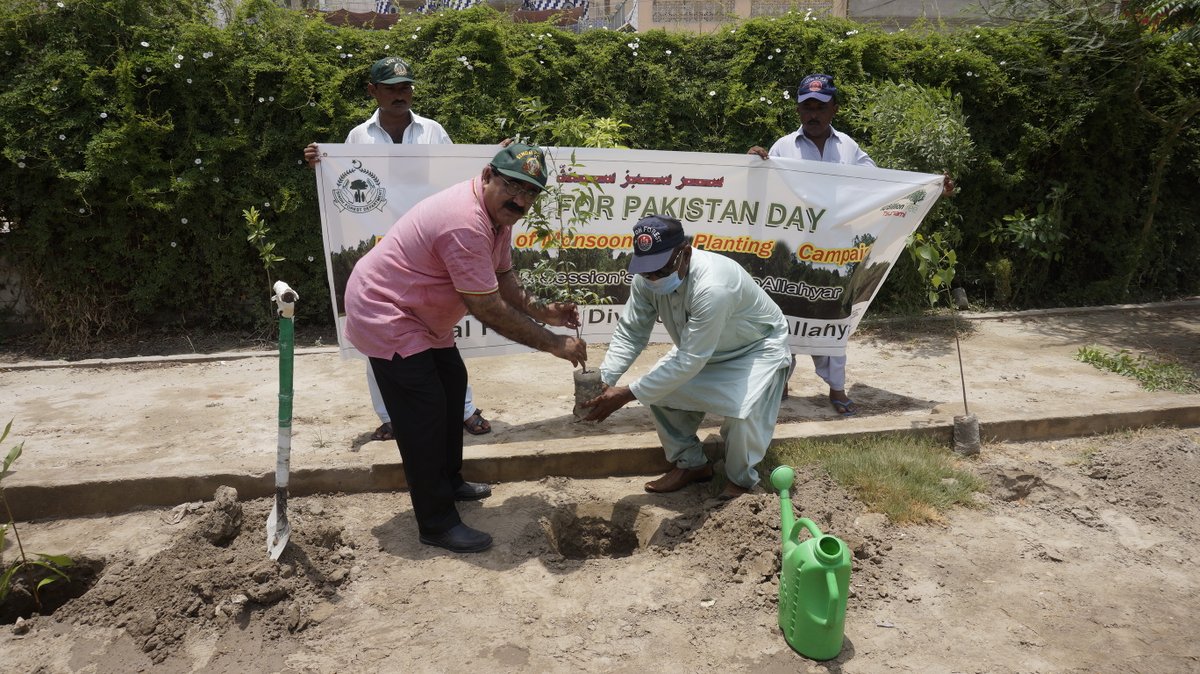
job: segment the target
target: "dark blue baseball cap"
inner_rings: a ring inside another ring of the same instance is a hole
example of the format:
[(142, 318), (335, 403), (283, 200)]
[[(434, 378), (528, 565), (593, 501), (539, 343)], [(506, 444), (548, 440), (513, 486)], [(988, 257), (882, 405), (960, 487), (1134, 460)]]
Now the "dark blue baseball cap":
[(805, 77), (800, 84), (797, 91), (796, 103), (811, 99), (815, 99), (825, 103), (833, 99), (837, 92), (832, 76), (824, 74), (812, 74)]
[(677, 219), (661, 215), (651, 215), (639, 220), (633, 228), (633, 254), (628, 270), (631, 275), (657, 271), (666, 265), (675, 249), (685, 242), (685, 237), (681, 222)]

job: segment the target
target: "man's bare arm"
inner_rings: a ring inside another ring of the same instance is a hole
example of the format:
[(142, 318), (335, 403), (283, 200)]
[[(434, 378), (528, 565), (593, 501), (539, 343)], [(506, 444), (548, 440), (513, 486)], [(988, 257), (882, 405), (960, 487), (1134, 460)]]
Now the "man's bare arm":
[(547, 303), (534, 295), (520, 285), (514, 272), (510, 271), (499, 274), (498, 279), (501, 297), (511, 306), (540, 322), (556, 326), (575, 328), (579, 326), (580, 322), (577, 306), (572, 303)]
[(461, 294), (468, 310), (477, 318), (490, 328), (507, 338), (535, 349), (549, 353), (569, 361), (574, 365), (578, 365), (586, 361), (586, 342), (575, 337), (555, 334), (534, 322), (526, 315), (505, 301), (500, 292), (483, 295)]

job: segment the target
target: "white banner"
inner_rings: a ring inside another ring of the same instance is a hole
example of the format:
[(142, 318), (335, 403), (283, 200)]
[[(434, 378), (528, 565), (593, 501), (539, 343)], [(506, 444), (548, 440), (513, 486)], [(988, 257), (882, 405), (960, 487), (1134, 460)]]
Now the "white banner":
[[(628, 297), (632, 226), (645, 215), (664, 214), (680, 218), (695, 248), (717, 252), (738, 260), (778, 303), (789, 321), (791, 347), (796, 354), (839, 355), (904, 248), (906, 241), (942, 193), (941, 175), (779, 158), (765, 160), (751, 155), (578, 148), (546, 148), (552, 182), (565, 190), (556, 210), (567, 218), (576, 200), (588, 200), (585, 179), (592, 183), (592, 209), (600, 216), (577, 228), (575, 237), (548, 251), (519, 222), (514, 228), (514, 266), (527, 278), (537, 259), (552, 255), (574, 263), (569, 280), (564, 272), (558, 280), (614, 298), (612, 305), (580, 307), (587, 341), (606, 344)], [(479, 174), (499, 149), (494, 145), (371, 145), (321, 144), (321, 161), (316, 172), (329, 285), (343, 356), (355, 352), (342, 336), (344, 317), (342, 294), (353, 265), (415, 203), (445, 188)], [(465, 357), (529, 350), (498, 335), (469, 315), (458, 324), (458, 347)]]

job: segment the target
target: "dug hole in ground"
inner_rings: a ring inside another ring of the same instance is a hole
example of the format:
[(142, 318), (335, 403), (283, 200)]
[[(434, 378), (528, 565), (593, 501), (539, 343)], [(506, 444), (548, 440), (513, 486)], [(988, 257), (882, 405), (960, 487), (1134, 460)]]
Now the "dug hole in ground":
[[(673, 495), (644, 493), (645, 476), (585, 480), (558, 478), (495, 484), (492, 498), (460, 507), (466, 522), (493, 534), (497, 545), (485, 554), (458, 556), (420, 545), (406, 492), (291, 498), (292, 541), (277, 565), (266, 558), (264, 527), (271, 499), (238, 500), (227, 491), (202, 505), (19, 524), (25, 550), (70, 554), (95, 578), (93, 587), (52, 614), (0, 628), (0, 661), (5, 672), (394, 672), (484, 671), (1013, 672), (1200, 672), (1200, 576), (1193, 568), (1200, 544), (1200, 430), (1189, 428), (1149, 430), (1051, 442), (985, 443), (981, 455), (963, 464), (989, 483), (976, 508), (952, 510), (939, 525), (895, 527), (814, 468), (799, 468), (792, 500), (797, 512), (848, 543), (854, 556), (844, 646), (837, 660), (815, 663), (790, 650), (776, 624), (780, 545), (778, 496), (760, 492), (720, 506), (713, 498), (719, 484), (693, 485)], [(900, 337), (891, 369), (861, 376), (879, 391), (906, 391), (898, 375), (922, 343)], [(1069, 374), (1077, 387), (1087, 366), (1025, 348), (1019, 369), (1033, 377), (1042, 367)], [(1106, 374), (1085, 384), (1096, 398), (1135, 395), (1124, 378)], [(1013, 352), (1006, 347), (984, 356), (990, 362), (1013, 378)], [(820, 400), (819, 387), (793, 379), (793, 398)], [(369, 409), (344, 431), (347, 442), (368, 427)], [(481, 395), (500, 402), (504, 392), (484, 384)], [(1045, 392), (1002, 389), (1033, 400)], [(975, 358), (981, 346), (968, 339), (963, 348)], [(66, 430), (59, 424), (65, 442), (87, 430)], [(80, 382), (96, 395), (108, 395), (92, 381)], [(1175, 350), (1195, 356), (1194, 340)], [(551, 401), (567, 414), (571, 400)], [(946, 397), (954, 401), (957, 371)], [(1071, 403), (1044, 397), (1036, 404)], [(807, 413), (792, 400), (790, 414)], [(3, 560), (13, 560), (12, 538)]]

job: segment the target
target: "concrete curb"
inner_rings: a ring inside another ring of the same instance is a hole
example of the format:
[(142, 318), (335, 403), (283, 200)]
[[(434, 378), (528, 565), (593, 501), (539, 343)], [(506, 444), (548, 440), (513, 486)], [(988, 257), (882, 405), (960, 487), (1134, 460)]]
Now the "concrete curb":
[[(274, 471), (252, 474), (217, 473), (194, 475), (164, 475), (115, 480), (100, 480), (66, 484), (32, 484), (4, 487), (15, 520), (54, 519), (119, 513), (146, 507), (171, 507), (181, 503), (209, 500), (218, 486), (235, 487), (243, 500), (274, 495)], [(599, 478), (623, 475), (652, 475), (669, 469), (659, 445), (647, 446), (614, 449), (572, 449), (568, 443), (531, 454), (498, 454), (465, 458), (464, 472), (470, 479), (491, 482), (536, 480), (550, 475), (574, 478)], [(987, 442), (1055, 440), (1154, 426), (1200, 427), (1200, 405), (1182, 405), (1177, 407), (1023, 419), (981, 420), (981, 437)], [(299, 470), (290, 473), (289, 493), (294, 497), (323, 493), (357, 493), (396, 490), (406, 486), (402, 465), (398, 459), (365, 466)], [(836, 431), (837, 421), (780, 424), (773, 444), (799, 439), (830, 440), (891, 434), (930, 437), (952, 444), (953, 424), (941, 419), (918, 425), (908, 419), (884, 418), (879, 427), (847, 432)], [(707, 440), (706, 451), (713, 458), (720, 457), (719, 441)]]

